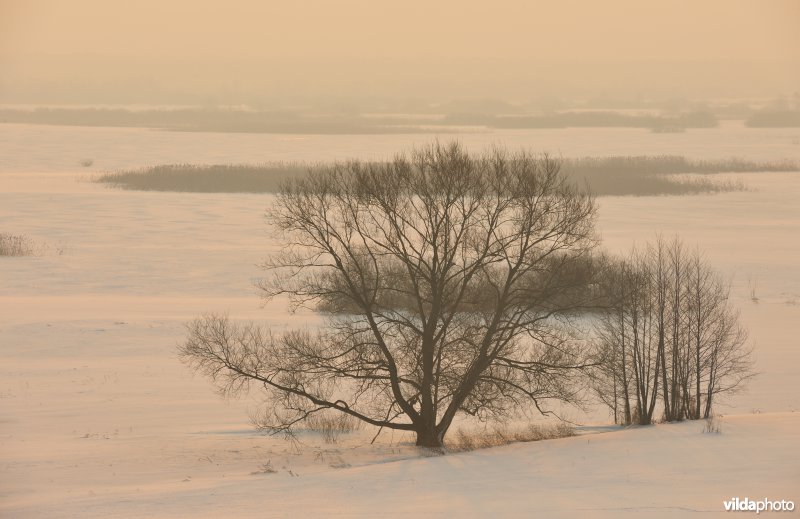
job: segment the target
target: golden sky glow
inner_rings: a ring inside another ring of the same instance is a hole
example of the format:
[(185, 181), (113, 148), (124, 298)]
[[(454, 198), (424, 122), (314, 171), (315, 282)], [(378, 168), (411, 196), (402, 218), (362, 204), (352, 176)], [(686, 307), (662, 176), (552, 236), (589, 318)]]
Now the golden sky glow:
[[(134, 2), (99, 0), (0, 0), (0, 63), (5, 71), (0, 87), (45, 80), (73, 87), (104, 84), (116, 89), (126, 81), (148, 82), (161, 88), (187, 89), (190, 85), (206, 90), (260, 88), (281, 93), (294, 89), (323, 96), (326, 90), (382, 95), (424, 95), (428, 78), (434, 91), (448, 77), (483, 84), (488, 76), (496, 76), (495, 90), (520, 93), (522, 83), (528, 91), (537, 84), (548, 90), (597, 80), (599, 88), (635, 86), (636, 69), (643, 63), (680, 62), (735, 68), (731, 63), (749, 63), (753, 70), (740, 70), (740, 79), (775, 90), (800, 89), (800, 0), (613, 1), (609, 2), (580, 1), (538, 2), (522, 1), (469, 2), (448, 0), (395, 2), (342, 0), (252, 1), (203, 2), (180, 0), (141, 0)], [(694, 81), (705, 86), (709, 78), (684, 77), (676, 85)], [(481, 94), (482, 88), (465, 86), (467, 95)], [(533, 74), (529, 69), (542, 66), (543, 74)], [(613, 76), (624, 79), (618, 86)]]

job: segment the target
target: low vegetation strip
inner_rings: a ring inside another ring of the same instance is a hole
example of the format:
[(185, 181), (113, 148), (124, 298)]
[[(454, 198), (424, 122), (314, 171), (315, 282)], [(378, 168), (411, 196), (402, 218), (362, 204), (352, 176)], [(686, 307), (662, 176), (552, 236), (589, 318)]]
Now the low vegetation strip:
[[(760, 162), (733, 158), (718, 160), (694, 160), (681, 156), (662, 155), (664, 156), (631, 156), (587, 157), (562, 160), (562, 169), (569, 178), (580, 183), (585, 183), (595, 195), (602, 196), (625, 195), (673, 195), (744, 190), (744, 185), (738, 183), (710, 178), (706, 175), (721, 173), (799, 171), (800, 166), (797, 162), (786, 160)], [(692, 173), (695, 177), (678, 176)]]
[(282, 181), (302, 176), (313, 166), (301, 163), (269, 163), (264, 164), (193, 165), (185, 164), (160, 165), (134, 170), (128, 170), (104, 174), (94, 178), (96, 182), (107, 183), (118, 188), (130, 190), (235, 193), (264, 193), (277, 192)]
[(27, 235), (16, 235), (8, 233), (0, 233), (0, 256), (30, 256), (35, 254), (37, 247)]
[[(684, 174), (706, 175), (715, 173), (734, 172), (799, 171), (800, 164), (790, 161), (757, 162), (738, 159), (714, 160), (692, 160), (679, 156), (617, 156), (613, 157), (589, 157), (561, 160), (561, 167), (566, 176), (576, 182), (587, 185), (594, 194), (600, 196), (627, 195), (673, 195), (742, 190), (743, 186), (737, 183), (721, 181), (704, 176), (689, 178), (677, 176)], [(121, 189), (161, 191), (233, 193), (276, 193), (283, 181), (305, 175), (308, 170), (322, 166), (317, 164), (279, 162), (260, 164), (196, 165), (188, 164), (159, 165), (141, 169), (108, 173), (95, 177), (96, 182), (105, 183)]]
[(505, 445), (518, 442), (530, 442), (555, 439), (576, 436), (575, 427), (565, 422), (559, 422), (551, 425), (532, 423), (520, 428), (513, 428), (503, 424), (499, 424), (492, 428), (487, 428), (481, 431), (458, 429), (447, 447), (448, 452), (462, 452)]

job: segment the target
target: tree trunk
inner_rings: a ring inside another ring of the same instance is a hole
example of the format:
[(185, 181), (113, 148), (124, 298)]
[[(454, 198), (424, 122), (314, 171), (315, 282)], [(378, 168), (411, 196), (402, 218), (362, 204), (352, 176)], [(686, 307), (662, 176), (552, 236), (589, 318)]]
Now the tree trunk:
[(416, 441), (416, 446), (431, 448), (440, 448), (444, 446), (443, 441), (444, 433), (437, 430), (437, 427), (424, 427), (416, 431), (417, 436)]
[[(630, 399), (628, 382), (625, 335), (625, 320), (624, 311), (621, 307), (619, 310), (620, 336), (620, 348), (622, 356), (622, 381), (624, 400), (624, 425), (631, 425), (631, 418)], [(625, 290), (627, 279), (623, 279), (621, 284), (622, 294), (621, 298), (624, 302), (625, 296)]]

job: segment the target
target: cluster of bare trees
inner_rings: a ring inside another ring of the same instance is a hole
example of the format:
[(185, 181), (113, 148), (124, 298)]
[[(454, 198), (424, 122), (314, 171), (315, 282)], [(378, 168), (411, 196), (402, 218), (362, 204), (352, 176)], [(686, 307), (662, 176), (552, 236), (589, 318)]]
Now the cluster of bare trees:
[(649, 424), (659, 415), (667, 421), (710, 417), (718, 395), (736, 391), (752, 374), (752, 361), (745, 330), (740, 326), (737, 313), (729, 304), (729, 287), (707, 264), (698, 250), (689, 250), (676, 238), (668, 242), (659, 237), (656, 242), (642, 250), (635, 250), (626, 258), (617, 262), (606, 277), (609, 306), (601, 315), (599, 328), (600, 354), (594, 383), (597, 394), (612, 411), (616, 422), (627, 424)]

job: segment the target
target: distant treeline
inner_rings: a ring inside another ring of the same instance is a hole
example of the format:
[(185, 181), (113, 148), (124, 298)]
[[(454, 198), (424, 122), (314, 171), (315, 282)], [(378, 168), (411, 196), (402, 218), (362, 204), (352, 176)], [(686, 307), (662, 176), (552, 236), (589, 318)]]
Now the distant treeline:
[(215, 109), (170, 109), (134, 110), (103, 108), (68, 109), (64, 108), (38, 108), (34, 110), (0, 110), (0, 122), (14, 123), (83, 126), (134, 127), (153, 128), (176, 131), (251, 133), (323, 134), (424, 133), (423, 129), (410, 126), (386, 126), (375, 120), (345, 115), (321, 115), (315, 116), (287, 111), (254, 111)]
[(26, 110), (5, 108), (0, 111), (0, 122), (35, 124), (155, 128), (177, 131), (198, 131), (305, 134), (380, 134), (403, 133), (433, 133), (442, 131), (442, 127), (475, 126), (498, 129), (560, 128), (573, 127), (626, 127), (678, 131), (687, 128), (708, 128), (718, 126), (717, 118), (710, 112), (695, 112), (673, 115), (630, 114), (612, 111), (566, 111), (543, 115), (498, 115), (475, 113), (450, 113), (432, 117), (428, 115), (398, 117), (390, 114), (365, 116), (356, 113), (320, 114), (290, 111), (263, 111), (193, 108), (130, 110), (119, 108), (41, 108)]
[(638, 114), (629, 114), (612, 111), (569, 111), (545, 115), (528, 116), (463, 114), (448, 115), (443, 120), (446, 125), (480, 125), (494, 128), (513, 129), (543, 128), (590, 127), (625, 127), (658, 129), (665, 128), (709, 128), (718, 126), (718, 119), (710, 112), (694, 112), (671, 116)]
[[(677, 156), (624, 156), (620, 157), (591, 157), (562, 160), (562, 170), (578, 184), (586, 184), (593, 193), (600, 196), (623, 195), (651, 195), (668, 194), (672, 195), (739, 190), (744, 189), (741, 184), (719, 181), (705, 176), (688, 179), (676, 175), (688, 173), (705, 174), (728, 172), (799, 171), (800, 165), (792, 161), (756, 162), (737, 159), (719, 160), (692, 160)], [(142, 190), (196, 192), (261, 193), (276, 192), (283, 181), (307, 174), (308, 169), (324, 167), (324, 164), (286, 163), (269, 163), (256, 165), (241, 164), (215, 165), (195, 165), (187, 164), (161, 165), (135, 170), (130, 170), (104, 174), (95, 178), (96, 182), (106, 183), (122, 189)]]
[(800, 127), (800, 110), (790, 111), (792, 110), (786, 110), (782, 111), (764, 111), (754, 114), (746, 120), (747, 127)]

